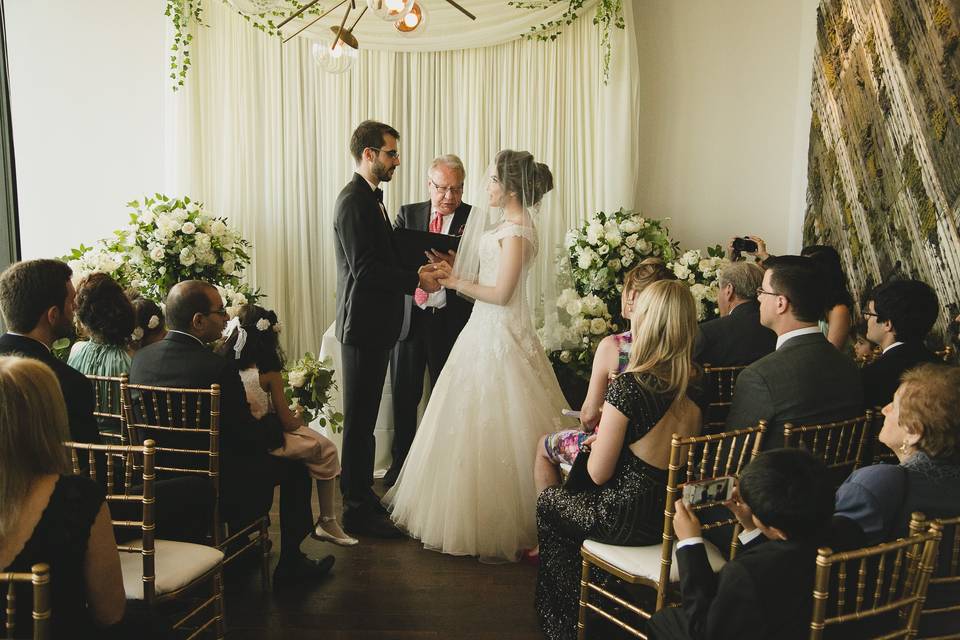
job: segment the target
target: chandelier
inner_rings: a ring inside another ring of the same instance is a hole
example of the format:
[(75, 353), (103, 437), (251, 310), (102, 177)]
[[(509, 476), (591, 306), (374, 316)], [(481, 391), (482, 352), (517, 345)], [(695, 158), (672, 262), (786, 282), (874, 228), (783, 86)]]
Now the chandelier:
[[(357, 9), (358, 0), (341, 0), (288, 36), (281, 38), (284, 44), (342, 6), (347, 5), (338, 26), (329, 27), (330, 35), (312, 37), (311, 56), (319, 67), (329, 73), (341, 73), (351, 69), (359, 56), (359, 44), (353, 32), (360, 20), (368, 11), (381, 20), (391, 23), (400, 34), (410, 36), (422, 33), (428, 20), (428, 14), (423, 0), (360, 0), (364, 5), (352, 23), (347, 27), (347, 21)], [(243, 13), (256, 14), (275, 9), (283, 4), (283, 0), (229, 0)], [(320, 0), (311, 0), (277, 25), (278, 32), (291, 22), (320, 2)], [(471, 20), (477, 20), (474, 15), (454, 0), (444, 0)]]

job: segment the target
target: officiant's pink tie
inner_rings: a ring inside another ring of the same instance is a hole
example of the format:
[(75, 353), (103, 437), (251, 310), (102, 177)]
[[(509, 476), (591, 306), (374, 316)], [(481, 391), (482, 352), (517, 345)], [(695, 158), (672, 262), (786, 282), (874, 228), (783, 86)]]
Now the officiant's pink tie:
[[(443, 225), (443, 216), (439, 211), (435, 211), (428, 227), (429, 232), (434, 233), (441, 233)], [(427, 292), (419, 288), (415, 289), (414, 300), (419, 307), (423, 305), (427, 302), (429, 295)]]

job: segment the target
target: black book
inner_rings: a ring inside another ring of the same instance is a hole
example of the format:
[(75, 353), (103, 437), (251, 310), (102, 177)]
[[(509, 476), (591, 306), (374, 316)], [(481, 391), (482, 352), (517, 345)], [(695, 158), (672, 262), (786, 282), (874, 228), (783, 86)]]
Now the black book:
[(401, 228), (393, 231), (393, 242), (396, 255), (402, 267), (413, 269), (417, 269), (428, 262), (425, 252), (433, 250), (443, 253), (457, 250), (461, 237), (449, 235), (409, 229)]

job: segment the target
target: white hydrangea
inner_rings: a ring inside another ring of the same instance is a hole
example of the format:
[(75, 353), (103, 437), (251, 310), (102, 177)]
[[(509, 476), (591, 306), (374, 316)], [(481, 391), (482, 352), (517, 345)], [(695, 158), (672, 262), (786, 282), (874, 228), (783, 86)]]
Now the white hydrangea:
[(590, 328), (591, 332), (595, 335), (601, 335), (607, 332), (607, 323), (605, 319), (601, 318), (593, 318), (590, 322)]
[(588, 269), (591, 265), (593, 261), (595, 255), (593, 251), (589, 249), (584, 249), (579, 251), (578, 250), (577, 261), (578, 267), (581, 269)]
[(589, 244), (594, 246), (598, 245), (605, 232), (603, 225), (598, 222), (593, 222), (587, 226), (586, 233), (586, 239)]
[(288, 372), (288, 382), (292, 388), (302, 388), (306, 382), (306, 374), (304, 371), (297, 369), (293, 369)]
[(220, 220), (213, 220), (209, 226), (209, 234), (214, 237), (217, 238), (224, 236), (227, 230), (226, 224)]
[(691, 274), (689, 268), (685, 265), (681, 263), (677, 263), (674, 267), (673, 270), (678, 279), (682, 280), (686, 280)]

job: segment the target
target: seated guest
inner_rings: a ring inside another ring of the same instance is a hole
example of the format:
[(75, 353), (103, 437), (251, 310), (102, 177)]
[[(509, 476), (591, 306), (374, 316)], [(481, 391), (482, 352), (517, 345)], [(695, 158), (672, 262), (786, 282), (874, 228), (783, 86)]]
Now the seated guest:
[(679, 499), (675, 505), (676, 561), (679, 569), (682, 606), (660, 609), (648, 622), (649, 638), (657, 640), (673, 640), (726, 638), (796, 640), (808, 638), (812, 609), (812, 598), (818, 546), (830, 546), (836, 550), (854, 548), (863, 541), (855, 527), (841, 519), (834, 523), (832, 517), (832, 488), (825, 465), (803, 449), (778, 449), (762, 453), (743, 470), (732, 500), (727, 504), (743, 526), (740, 552), (716, 574), (708, 562), (698, 517)]
[(537, 514), (540, 561), (535, 603), (542, 628), (548, 638), (575, 638), (581, 566), (580, 547), (586, 537), (613, 544), (644, 545), (657, 543), (662, 537), (662, 520), (672, 433), (687, 436), (701, 433), (702, 409), (687, 395), (695, 370), (690, 356), (697, 325), (695, 303), (685, 283), (661, 280), (648, 286), (635, 300), (631, 326), (634, 338), (627, 370), (610, 383), (597, 433), (587, 440), (593, 447), (585, 468), (593, 487), (561, 487), (557, 467), (542, 458), (536, 459), (535, 478), (538, 491)]
[(885, 283), (875, 288), (867, 299), (867, 307), (863, 312), (867, 325), (867, 338), (882, 348), (882, 355), (862, 369), (862, 376), (865, 400), (867, 408), (886, 405), (891, 401), (904, 372), (920, 363), (937, 361), (936, 356), (924, 347), (923, 341), (935, 323), (939, 312), (939, 303), (935, 292), (925, 283), (915, 280), (904, 280)]
[(164, 338), (167, 333), (163, 311), (157, 303), (151, 300), (144, 298), (138, 294), (134, 294), (132, 301), (135, 317), (135, 326), (132, 337), (131, 346), (134, 351), (147, 346)]
[(93, 387), (85, 376), (52, 354), (51, 347), (57, 339), (74, 337), (74, 309), (76, 293), (71, 279), (72, 271), (64, 262), (44, 259), (14, 263), (0, 275), (0, 306), (8, 331), (0, 338), (0, 355), (16, 354), (39, 360), (51, 368), (57, 377), (66, 403), (71, 439), (78, 442), (99, 443), (100, 439), (94, 414), (95, 400)]
[(747, 365), (774, 351), (777, 337), (771, 330), (761, 324), (756, 290), (762, 285), (763, 271), (756, 263), (740, 261), (728, 264), (719, 272), (718, 306), (720, 317), (701, 323), (694, 349), (694, 360), (700, 364), (722, 367)]
[[(879, 436), (881, 442), (895, 452), (900, 465), (878, 464), (856, 470), (839, 488), (836, 495), (836, 513), (859, 523), (871, 545), (907, 535), (911, 513), (919, 511), (931, 518), (960, 516), (960, 368), (943, 365), (924, 363), (904, 373), (902, 382), (890, 403), (883, 408), (884, 422)], [(960, 628), (960, 611), (951, 616), (924, 616), (921, 637), (941, 635)], [(951, 585), (952, 591), (945, 591), (946, 585), (931, 585), (927, 603), (928, 608), (960, 604), (960, 585)], [(951, 533), (948, 529), (944, 536), (942, 551), (949, 554)], [(934, 575), (939, 575), (949, 564), (941, 561)]]
[(166, 300), (167, 320), (170, 330), (164, 339), (140, 350), (134, 356), (130, 372), (130, 383), (187, 388), (207, 388), (213, 383), (221, 386), (220, 471), (220, 508), (223, 519), (233, 524), (246, 524), (267, 513), (273, 501), (274, 485), (280, 483), (281, 554), (274, 576), (274, 587), (279, 588), (297, 581), (315, 579), (327, 573), (335, 560), (331, 555), (318, 562), (308, 559), (300, 550), (301, 541), (313, 530), (310, 478), (304, 466), (297, 461), (271, 456), (267, 452), (282, 445), (282, 429), (274, 414), (257, 421), (252, 415), (237, 367), (205, 346), (221, 337), (226, 324), (226, 314), (222, 298), (215, 287), (202, 281), (186, 281), (173, 286)]
[(810, 257), (817, 266), (821, 276), (821, 285), (825, 295), (823, 316), (818, 323), (829, 342), (842, 351), (847, 349), (852, 323), (852, 298), (848, 291), (840, 257), (835, 248), (825, 245), (811, 245), (802, 248), (800, 255)]
[[(625, 370), (628, 364), (632, 338), (631, 330), (605, 337), (600, 342), (594, 355), (592, 370), (588, 391), (580, 412), (581, 429), (562, 430), (543, 436), (537, 446), (537, 456), (555, 465), (572, 464), (583, 442), (599, 423), (601, 411), (610, 379)], [(667, 268), (662, 258), (650, 257), (625, 274), (621, 299), (622, 317), (629, 322), (637, 295), (654, 282), (665, 280), (676, 280), (675, 274)]]
[[(63, 444), (69, 437), (67, 414), (60, 386), (52, 370), (37, 359), (0, 356), (0, 440), (0, 467), (3, 477), (0, 487), (0, 568), (5, 572), (29, 572), (32, 565), (45, 562), (50, 568), (54, 637), (103, 638), (106, 627), (120, 623), (125, 611), (125, 594), (118, 553), (103, 489), (85, 475), (74, 476)], [(29, 585), (25, 585), (18, 598), (16, 628), (24, 638), (32, 626)]]
[(778, 335), (776, 350), (747, 367), (739, 375), (726, 425), (729, 430), (754, 426), (762, 419), (768, 420), (768, 427), (763, 443), (765, 449), (779, 448), (783, 443), (783, 426), (788, 422), (798, 425), (823, 423), (852, 418), (864, 411), (859, 371), (853, 361), (831, 345), (820, 330), (818, 324), (824, 305), (818, 270), (809, 258), (797, 256), (768, 257), (761, 288), (757, 291), (760, 304), (760, 322)]
[(871, 341), (867, 338), (867, 325), (865, 321), (860, 321), (854, 325), (851, 331), (851, 337), (853, 341), (853, 352), (854, 358), (858, 365), (862, 366), (871, 363), (877, 356), (878, 348), (876, 344)]

